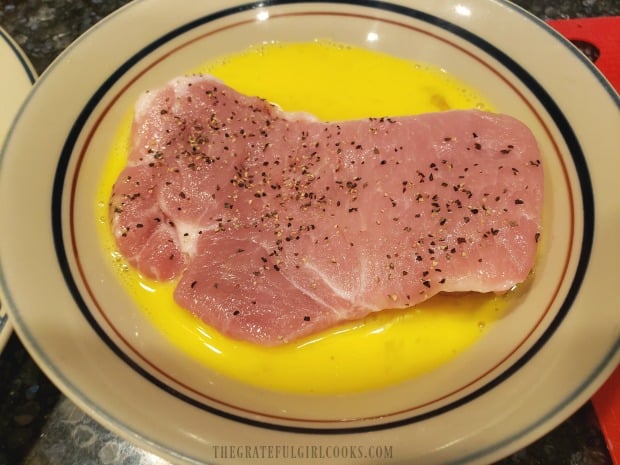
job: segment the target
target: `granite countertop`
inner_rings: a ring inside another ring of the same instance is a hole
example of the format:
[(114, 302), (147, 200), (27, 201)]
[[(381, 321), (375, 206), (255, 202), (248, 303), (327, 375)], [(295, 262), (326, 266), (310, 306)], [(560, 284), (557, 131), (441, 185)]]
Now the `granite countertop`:
[[(77, 464), (139, 465), (162, 464), (166, 462), (129, 444), (97, 423), (82, 412), (49, 381), (32, 360), (16, 336), (12, 335), (0, 358), (0, 464), (54, 465)], [(128, 2), (124, 0), (24, 0), (14, 1), (0, 0), (0, 24), (20, 45), (38, 72), (43, 72), (53, 59), (77, 37), (100, 19)], [(569, 465), (612, 465), (611, 459), (592, 406), (589, 402), (553, 431), (528, 447), (497, 463), (503, 465), (565, 464)], [(620, 0), (515, 0), (518, 4), (544, 20), (570, 18), (620, 15)]]

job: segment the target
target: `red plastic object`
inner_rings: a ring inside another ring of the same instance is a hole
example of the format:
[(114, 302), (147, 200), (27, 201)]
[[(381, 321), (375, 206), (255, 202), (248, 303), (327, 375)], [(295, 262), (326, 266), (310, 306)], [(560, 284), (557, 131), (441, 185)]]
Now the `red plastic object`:
[[(620, 93), (620, 17), (611, 17), (589, 18), (562, 20), (552, 20), (547, 23), (571, 41), (591, 44), (598, 50), (599, 56), (594, 62), (595, 66), (603, 73), (615, 89)], [(620, 465), (620, 367), (617, 367), (613, 374), (593, 397), (592, 402), (608, 446), (610, 454), (615, 465)]]
[(615, 464), (620, 465), (620, 365), (612, 375), (593, 397), (592, 401), (603, 432), (605, 436), (610, 454)]
[(620, 16), (613, 16), (609, 17), (601, 17), (560, 20), (551, 20), (546, 22), (565, 37), (571, 41), (580, 41), (592, 44), (599, 50), (600, 54), (598, 58), (594, 63), (610, 82), (617, 92), (620, 92)]

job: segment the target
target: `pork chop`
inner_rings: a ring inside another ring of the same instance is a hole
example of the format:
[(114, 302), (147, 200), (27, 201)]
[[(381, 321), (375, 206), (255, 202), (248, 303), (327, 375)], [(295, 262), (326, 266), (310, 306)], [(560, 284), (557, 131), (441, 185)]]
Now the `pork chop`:
[(543, 170), (535, 137), (524, 124), (509, 116), (474, 110), (456, 110), (412, 116), (323, 123), (307, 114), (288, 113), (261, 98), (243, 95), (210, 76), (179, 77), (164, 87), (143, 94), (136, 106), (128, 164), (115, 183), (110, 203), (113, 232), (120, 252), (145, 276), (161, 280), (179, 280), (174, 295), (178, 303), (227, 336), (264, 345), (279, 345), (382, 309), (413, 306), (440, 292), (504, 292), (526, 279), (533, 267), (539, 237), (543, 194)]

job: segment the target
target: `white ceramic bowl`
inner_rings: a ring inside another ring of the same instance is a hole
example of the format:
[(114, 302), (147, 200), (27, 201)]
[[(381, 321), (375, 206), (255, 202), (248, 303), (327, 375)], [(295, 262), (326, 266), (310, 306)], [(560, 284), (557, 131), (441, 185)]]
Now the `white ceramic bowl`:
[[(0, 28), (0, 68), (2, 72), (2, 84), (0, 88), (0, 126), (0, 148), (3, 144), (7, 133), (36, 76), (36, 72), (19, 46), (6, 31)], [(8, 318), (6, 303), (2, 304), (3, 299), (0, 292), (0, 351), (2, 351), (10, 336), (12, 326)]]
[[(17, 333), (46, 373), (77, 404), (113, 431), (168, 459), (181, 462), (232, 462), (221, 454), (245, 455), (236, 461), (256, 464), (247, 454), (262, 453), (271, 464), (339, 455), (338, 463), (488, 463), (522, 447), (558, 424), (589, 398), (620, 359), (620, 320), (614, 292), (618, 279), (620, 204), (615, 177), (619, 170), (620, 120), (618, 95), (580, 53), (542, 23), (507, 2), (486, 0), (401, 0), (397, 2), (347, 1), (240, 3), (222, 0), (209, 2), (151, 0), (132, 3), (93, 28), (56, 60), (36, 85), (10, 137), (1, 160), (2, 283)], [(98, 241), (93, 203), (112, 135), (139, 93), (211, 58), (266, 41), (307, 41), (327, 38), (433, 64), (482, 90), (498, 110), (516, 116), (530, 126), (540, 143), (546, 170), (544, 233), (535, 280), (516, 308), (494, 326), (484, 338), (461, 357), (431, 373), (402, 384), (371, 393), (315, 397), (268, 392), (224, 378), (191, 360), (158, 333), (122, 289)]]

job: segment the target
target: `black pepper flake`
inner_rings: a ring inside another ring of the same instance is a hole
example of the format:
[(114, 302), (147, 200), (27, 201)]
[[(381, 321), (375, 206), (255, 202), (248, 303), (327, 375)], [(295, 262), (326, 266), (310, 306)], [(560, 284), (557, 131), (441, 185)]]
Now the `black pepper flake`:
[(467, 243), (466, 238), (462, 237), (458, 237), (457, 239), (457, 243), (460, 244)]
[(304, 321), (306, 321), (306, 322), (311, 320), (310, 316), (306, 316), (308, 315), (304, 316)]
[(515, 199), (514, 203), (517, 205), (521, 205), (525, 203), (524, 202), (522, 199)]
[(540, 236), (540, 232), (536, 232), (538, 233), (535, 233), (535, 242), (538, 243)]
[(193, 281), (190, 286), (192, 289), (195, 288), (196, 284), (197, 286), (197, 281)]
[(430, 281), (426, 280), (422, 283), (425, 287), (430, 288), (431, 286), (431, 285)]
[(235, 316), (239, 315), (240, 311), (239, 310), (235, 310), (233, 313), (234, 317)]

